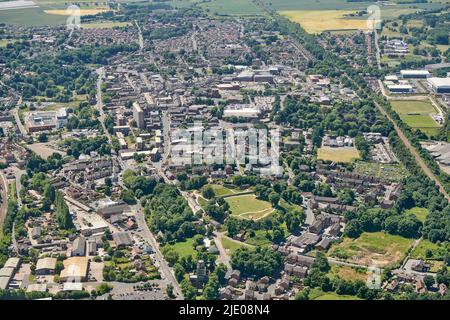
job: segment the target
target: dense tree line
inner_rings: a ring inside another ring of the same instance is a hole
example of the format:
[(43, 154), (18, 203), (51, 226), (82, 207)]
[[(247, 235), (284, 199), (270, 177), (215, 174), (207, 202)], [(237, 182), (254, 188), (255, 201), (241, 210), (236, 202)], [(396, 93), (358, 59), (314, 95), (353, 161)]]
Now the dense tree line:
[(155, 233), (160, 231), (164, 234), (162, 241), (166, 242), (174, 240), (182, 240), (205, 232), (203, 227), (196, 223), (196, 218), (192, 212), (187, 202), (180, 193), (175, 186), (163, 184), (158, 184), (151, 195), (144, 201), (145, 212), (149, 226)]
[(246, 247), (238, 248), (232, 255), (231, 260), (232, 267), (241, 271), (242, 275), (246, 277), (251, 277), (253, 276), (259, 278), (266, 276), (272, 277), (282, 267), (283, 259), (280, 253), (269, 248), (259, 247), (255, 249), (250, 249)]

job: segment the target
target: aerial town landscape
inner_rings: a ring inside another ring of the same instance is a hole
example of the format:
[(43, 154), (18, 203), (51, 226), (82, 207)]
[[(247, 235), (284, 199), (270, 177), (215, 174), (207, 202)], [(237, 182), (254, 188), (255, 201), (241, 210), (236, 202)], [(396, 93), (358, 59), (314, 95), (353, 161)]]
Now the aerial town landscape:
[(0, 300), (450, 300), (450, 2), (446, 0), (394, 0), (384, 1), (320, 0), (78, 0), (0, 0)]

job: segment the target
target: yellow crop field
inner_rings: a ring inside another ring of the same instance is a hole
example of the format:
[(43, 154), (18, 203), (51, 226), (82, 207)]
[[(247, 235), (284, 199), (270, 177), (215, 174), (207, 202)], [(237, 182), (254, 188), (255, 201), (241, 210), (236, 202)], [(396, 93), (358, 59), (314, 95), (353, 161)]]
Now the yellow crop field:
[[(93, 9), (80, 9), (80, 15), (82, 16), (89, 15), (93, 15), (105, 12), (111, 11), (110, 9), (104, 8), (97, 8)], [(53, 9), (51, 10), (44, 10), (45, 13), (55, 15), (61, 15), (70, 16), (72, 13), (69, 11), (65, 9)]]
[(350, 19), (345, 17), (345, 15), (355, 13), (355, 11), (343, 10), (288, 10), (278, 12), (292, 21), (299, 23), (308, 33), (319, 33), (330, 30), (368, 30), (366, 19)]

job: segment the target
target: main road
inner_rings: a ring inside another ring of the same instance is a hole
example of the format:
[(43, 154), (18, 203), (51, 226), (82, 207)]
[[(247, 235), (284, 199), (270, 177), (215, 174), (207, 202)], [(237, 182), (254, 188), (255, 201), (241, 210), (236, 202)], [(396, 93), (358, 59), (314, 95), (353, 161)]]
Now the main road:
[(142, 207), (139, 201), (134, 207), (136, 214), (136, 221), (139, 227), (142, 231), (141, 234), (151, 245), (159, 262), (159, 267), (162, 274), (166, 280), (172, 284), (174, 293), (177, 295), (177, 299), (183, 299), (183, 295), (180, 287), (165, 259), (160, 250), (159, 244), (153, 234), (150, 230), (145, 220), (145, 215)]
[(112, 143), (112, 138), (106, 127), (104, 123), (105, 121), (106, 116), (103, 109), (104, 105), (103, 106), (102, 95), (102, 91), (101, 89), (104, 77), (105, 77), (105, 73), (104, 66), (96, 70), (96, 72), (98, 74), (97, 85), (97, 91), (96, 98), (97, 102), (96, 104), (96, 108), (99, 112), (100, 113), (99, 120), (105, 133), (108, 137), (109, 143)]

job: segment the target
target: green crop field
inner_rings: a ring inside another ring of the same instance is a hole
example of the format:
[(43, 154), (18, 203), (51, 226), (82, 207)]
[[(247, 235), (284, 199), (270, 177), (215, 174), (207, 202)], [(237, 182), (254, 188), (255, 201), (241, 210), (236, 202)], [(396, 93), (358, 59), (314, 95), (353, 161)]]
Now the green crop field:
[(374, 265), (380, 267), (385, 267), (399, 262), (404, 258), (408, 249), (414, 240), (395, 235), (391, 235), (383, 232), (368, 233), (366, 232), (356, 239), (345, 238), (341, 242), (332, 246), (328, 253), (329, 256), (345, 260), (357, 264), (369, 266)]
[(261, 15), (264, 13), (261, 7), (258, 6), (250, 0), (210, 0), (212, 1), (202, 3), (199, 5), (209, 13), (213, 15), (219, 15), (242, 16), (250, 16)]
[(264, 201), (257, 199), (255, 195), (239, 195), (225, 198), (225, 201), (229, 204), (232, 215), (246, 219), (259, 219), (268, 215), (274, 210), (269, 202)]
[(15, 25), (36, 26), (48, 25), (52, 26), (57, 25), (64, 25), (67, 19), (67, 16), (55, 15), (50, 15), (45, 13), (42, 8), (25, 8), (27, 9), (3, 10), (0, 11), (0, 23), (11, 24)]

